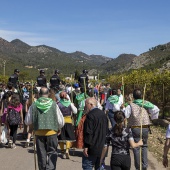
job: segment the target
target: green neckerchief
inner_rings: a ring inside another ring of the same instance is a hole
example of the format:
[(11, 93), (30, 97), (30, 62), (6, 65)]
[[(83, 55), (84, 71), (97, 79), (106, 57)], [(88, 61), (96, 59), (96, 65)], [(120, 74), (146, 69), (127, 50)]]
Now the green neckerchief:
[(81, 94), (76, 95), (76, 99), (78, 102), (79, 103), (84, 100), (88, 97), (88, 95), (84, 93), (79, 93)]
[(119, 100), (119, 97), (117, 95), (113, 95), (109, 97), (108, 100), (111, 104), (117, 104)]
[(67, 107), (72, 103), (68, 100), (64, 99), (60, 99), (60, 103), (64, 106)]
[(41, 97), (40, 98), (36, 100), (35, 104), (38, 109), (39, 109), (44, 113), (45, 113), (49, 110), (52, 105), (53, 101), (51, 98)]
[(124, 107), (126, 107), (130, 104), (126, 102), (124, 105), (126, 106)]
[[(153, 109), (154, 107), (154, 106), (151, 102), (147, 101), (144, 101), (144, 103), (143, 107), (146, 109)], [(142, 107), (143, 101), (142, 99), (137, 99), (132, 102), (136, 104), (141, 107)]]

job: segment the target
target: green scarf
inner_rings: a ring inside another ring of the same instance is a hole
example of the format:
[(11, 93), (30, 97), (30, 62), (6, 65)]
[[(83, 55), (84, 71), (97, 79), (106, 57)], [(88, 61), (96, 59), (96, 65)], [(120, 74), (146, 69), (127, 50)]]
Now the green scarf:
[(50, 108), (52, 106), (53, 100), (51, 98), (41, 97), (40, 98), (36, 100), (35, 104), (37, 108), (41, 110), (43, 113), (47, 113), (47, 112)]
[[(154, 107), (154, 106), (151, 102), (147, 101), (144, 101), (144, 103), (143, 107), (146, 109), (153, 109)], [(141, 107), (142, 107), (143, 101), (142, 99), (137, 99), (132, 102), (136, 104)]]
[(76, 99), (78, 102), (79, 103), (89, 97), (88, 96), (88, 95), (84, 93), (82, 93), (77, 95), (76, 94)]
[(68, 100), (64, 99), (60, 99), (60, 103), (64, 106), (67, 107), (72, 103)]
[(119, 97), (117, 95), (113, 95), (109, 97), (108, 100), (111, 104), (117, 104), (119, 100)]

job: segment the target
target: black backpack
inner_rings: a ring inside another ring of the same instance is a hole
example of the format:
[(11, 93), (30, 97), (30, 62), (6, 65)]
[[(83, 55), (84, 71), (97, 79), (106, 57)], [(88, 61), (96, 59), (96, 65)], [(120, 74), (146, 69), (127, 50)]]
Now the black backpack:
[(9, 124), (10, 125), (17, 125), (21, 123), (21, 117), (20, 112), (16, 111), (15, 109), (11, 108), (10, 110), (9, 108), (8, 115), (7, 119)]

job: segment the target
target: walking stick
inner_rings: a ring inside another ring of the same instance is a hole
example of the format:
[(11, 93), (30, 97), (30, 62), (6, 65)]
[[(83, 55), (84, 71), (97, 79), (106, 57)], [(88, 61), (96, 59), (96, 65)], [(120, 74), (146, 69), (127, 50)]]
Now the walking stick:
[[(145, 83), (143, 95), (143, 100), (141, 110), (141, 117), (140, 122), (141, 120), (140, 124), (141, 123), (140, 135), (140, 139), (142, 139), (142, 129), (143, 115), (143, 110), (144, 102), (146, 87), (146, 83)], [(142, 149), (140, 146), (140, 170), (142, 170)]]
[(86, 95), (86, 87), (85, 78), (83, 78), (84, 84), (84, 92)]
[(123, 104), (124, 102), (124, 78), (122, 76), (122, 90), (123, 100)]
[[(36, 161), (37, 163), (36, 158), (36, 149), (35, 145), (36, 141), (35, 135), (35, 131), (33, 131), (34, 137), (34, 145), (33, 143), (34, 147), (34, 158), (35, 170), (37, 170), (37, 166)], [(32, 93), (31, 91), (32, 95), (32, 104), (33, 102), (33, 79), (32, 82)]]
[[(122, 91), (123, 101), (123, 105), (125, 103), (124, 98), (124, 78), (122, 76)], [(125, 119), (124, 126), (127, 127), (127, 119)]]
[(72, 87), (72, 81), (73, 83), (72, 78), (72, 73), (71, 76), (71, 101), (73, 104), (73, 95), (72, 90), (73, 92)]
[[(72, 89), (73, 85), (72, 87), (73, 83), (73, 78), (71, 73), (71, 101), (73, 104), (73, 87)], [(76, 115), (72, 114), (72, 123), (74, 126), (75, 131), (76, 129), (75, 126), (76, 128), (75, 116)], [(74, 143), (76, 142), (71, 142), (72, 152), (73, 150), (73, 155), (75, 155), (75, 150)]]
[(99, 73), (98, 76), (98, 81), (99, 83), (97, 91), (98, 89), (98, 95), (97, 98), (98, 96), (98, 100), (100, 103), (99, 96), (99, 90), (100, 86), (99, 77)]

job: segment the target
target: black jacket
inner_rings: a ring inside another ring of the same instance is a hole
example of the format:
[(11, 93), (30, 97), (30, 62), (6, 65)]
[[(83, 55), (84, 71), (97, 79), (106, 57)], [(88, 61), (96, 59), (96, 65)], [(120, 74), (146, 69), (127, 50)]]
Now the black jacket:
[(100, 156), (105, 143), (107, 131), (108, 129), (108, 121), (107, 117), (103, 111), (97, 108), (92, 109), (87, 115), (86, 119), (84, 123), (84, 128), (83, 132), (84, 138), (84, 147), (87, 148), (88, 148), (88, 153), (89, 155), (93, 155)]
[(10, 81), (13, 85), (13, 87), (17, 88), (18, 76), (17, 74), (14, 74), (9, 77), (9, 83)]
[(44, 75), (41, 75), (37, 77), (37, 86), (42, 87), (47, 87), (47, 83), (46, 78)]
[(83, 74), (80, 75), (78, 79), (78, 82), (80, 87), (84, 87), (84, 80), (85, 78), (86, 89), (88, 86), (88, 80), (89, 80), (87, 75), (83, 73)]
[(59, 87), (60, 83), (60, 79), (58, 75), (53, 75), (50, 79), (51, 88), (52, 87)]

